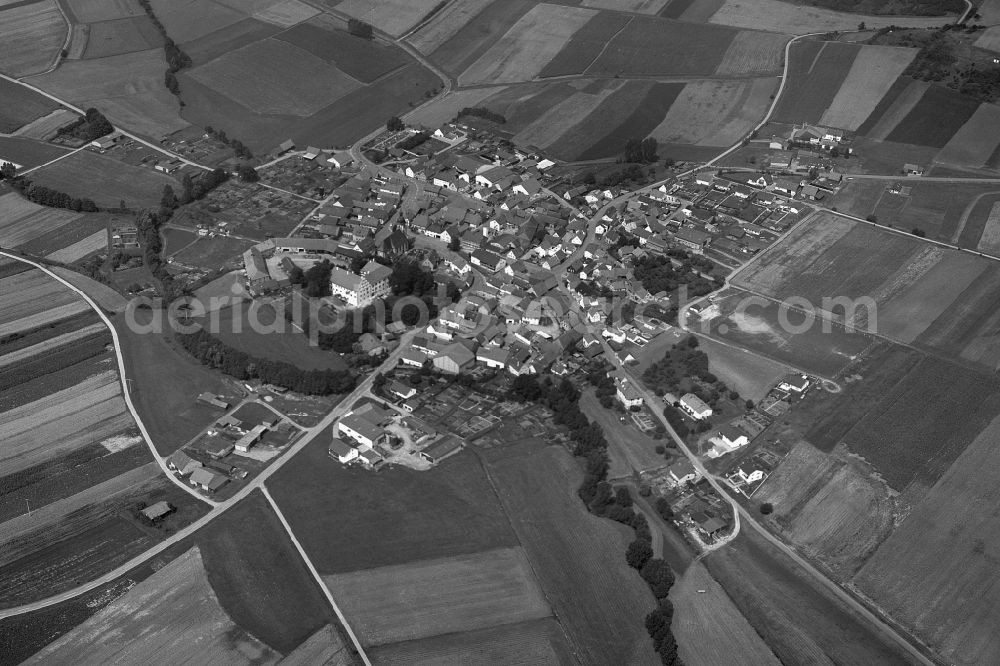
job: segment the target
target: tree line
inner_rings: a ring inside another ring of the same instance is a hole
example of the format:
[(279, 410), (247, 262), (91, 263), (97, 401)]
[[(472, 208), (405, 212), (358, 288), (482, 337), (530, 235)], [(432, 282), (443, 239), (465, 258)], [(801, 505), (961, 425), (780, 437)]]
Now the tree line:
[(189, 334), (178, 334), (177, 338), (185, 349), (201, 363), (242, 381), (254, 379), (308, 395), (327, 395), (335, 393), (346, 393), (355, 387), (357, 381), (351, 372), (343, 370), (305, 370), (286, 362), (255, 357), (227, 345), (204, 330)]
[(66, 209), (78, 212), (96, 212), (100, 210), (92, 199), (73, 197), (63, 192), (32, 183), (27, 177), (14, 177), (8, 182), (11, 186), (27, 199), (37, 204), (49, 207)]
[(111, 122), (99, 111), (92, 107), (85, 110), (85, 115), (72, 123), (59, 129), (56, 133), (60, 136), (69, 136), (80, 139), (88, 143), (113, 132), (114, 128)]
[(484, 107), (465, 107), (460, 110), (456, 118), (460, 118), (466, 116), (470, 116), (479, 117), (498, 124), (505, 124), (508, 120), (501, 114)]
[(573, 445), (573, 454), (585, 460), (585, 474), (577, 494), (592, 513), (629, 525), (635, 532), (635, 537), (626, 550), (626, 562), (638, 571), (658, 601), (658, 607), (646, 616), (645, 625), (654, 643), (654, 648), (665, 666), (682, 665), (670, 626), (673, 614), (673, 606), (667, 597), (674, 581), (674, 575), (668, 564), (661, 559), (653, 557), (651, 531), (644, 515), (634, 510), (631, 496), (627, 488), (614, 489), (606, 480), (608, 468), (607, 441), (600, 425), (589, 421), (579, 408), (579, 391), (566, 377), (556, 382), (547, 377), (540, 382), (532, 375), (520, 375), (512, 382), (508, 394), (509, 398), (523, 402), (538, 402), (552, 411), (555, 423), (568, 427)]
[[(216, 130), (211, 126), (205, 126), (205, 132), (222, 143), (227, 145), (233, 149), (236, 157), (248, 160), (253, 158), (252, 152), (239, 140), (228, 137), (225, 131), (221, 130)], [(247, 181), (251, 183), (256, 181)]]
[[(165, 87), (173, 94), (179, 97), (180, 93), (179, 84), (176, 78), (176, 73), (192, 65), (192, 60), (169, 36), (165, 28), (156, 15), (148, 0), (139, 0), (140, 4), (163, 38), (164, 53), (168, 66), (164, 76)], [(180, 100), (180, 105), (184, 107), (184, 101)]]

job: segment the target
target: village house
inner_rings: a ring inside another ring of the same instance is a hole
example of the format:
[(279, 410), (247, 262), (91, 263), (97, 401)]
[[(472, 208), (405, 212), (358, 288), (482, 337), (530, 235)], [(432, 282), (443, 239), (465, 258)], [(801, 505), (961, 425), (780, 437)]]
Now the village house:
[(691, 462), (686, 457), (669, 466), (667, 470), (668, 474), (675, 484), (679, 485), (697, 480), (701, 476)]
[(679, 403), (681, 408), (696, 420), (701, 420), (706, 419), (712, 416), (713, 410), (703, 401), (698, 397), (690, 392), (681, 397)]
[(384, 298), (390, 294), (389, 278), (392, 273), (391, 269), (375, 262), (370, 262), (362, 268), (360, 275), (335, 267), (331, 271), (331, 292), (335, 295), (341, 297), (349, 307), (362, 308), (379, 299)]

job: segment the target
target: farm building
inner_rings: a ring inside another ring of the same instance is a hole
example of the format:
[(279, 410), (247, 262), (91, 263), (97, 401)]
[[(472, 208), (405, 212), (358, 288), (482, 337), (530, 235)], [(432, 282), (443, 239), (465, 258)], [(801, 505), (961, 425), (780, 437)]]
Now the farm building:
[(688, 393), (681, 397), (680, 402), (681, 408), (696, 420), (701, 420), (712, 416), (713, 410), (703, 401), (694, 394)]
[(737, 428), (731, 425), (725, 425), (716, 432), (709, 440), (713, 445), (712, 449), (707, 453), (708, 457), (714, 458), (719, 457), (749, 444), (749, 437), (743, 432)]
[(372, 469), (384, 461), (384, 457), (376, 451), (372, 449), (368, 449), (359, 453), (358, 459), (365, 468)]
[(143, 509), (140, 513), (151, 521), (155, 521), (169, 514), (174, 511), (174, 507), (165, 501), (159, 501), (150, 506)]
[(230, 480), (226, 477), (212, 472), (204, 468), (197, 468), (191, 475), (190, 481), (192, 486), (200, 487), (203, 490), (210, 492), (215, 492), (225, 485)]
[(681, 245), (693, 250), (697, 253), (701, 253), (713, 238), (710, 234), (694, 229), (683, 228), (677, 231), (674, 236), (674, 240)]
[(698, 525), (700, 531), (706, 535), (714, 537), (720, 533), (728, 527), (728, 523), (719, 518), (712, 516), (708, 516), (704, 514), (698, 514), (691, 516)]
[(447, 436), (433, 443), (420, 452), (420, 456), (429, 462), (435, 464), (461, 450), (463, 445), (462, 441), (455, 437), (451, 436)]
[(671, 465), (667, 470), (672, 480), (678, 485), (693, 481), (698, 479), (700, 475), (691, 462), (686, 457)]
[(397, 380), (394, 380), (386, 386), (388, 392), (392, 395), (404, 400), (408, 399), (416, 395), (417, 391), (414, 387), (403, 384)]
[(208, 393), (203, 393), (198, 396), (197, 400), (202, 403), (210, 406), (225, 410), (229, 410), (229, 403), (225, 401), (219, 396)]
[(321, 154), (321, 150), (318, 147), (308, 146), (303, 154), (303, 158), (307, 160), (314, 160)]
[(177, 472), (182, 476), (188, 475), (195, 469), (202, 466), (200, 462), (195, 460), (182, 450), (178, 450), (169, 457), (166, 461), (169, 468)]
[(616, 396), (625, 408), (630, 409), (634, 407), (640, 407), (643, 403), (643, 397), (636, 387), (629, 382), (627, 378), (623, 377), (617, 377), (615, 381), (616, 387)]
[(371, 409), (365, 411), (355, 410), (342, 417), (337, 426), (338, 431), (357, 443), (364, 449), (369, 449), (379, 444), (388, 443), (389, 435), (382, 426), (384, 420), (381, 415), (382, 410)]
[(344, 151), (334, 153), (331, 157), (327, 159), (327, 162), (339, 169), (343, 169), (353, 163), (353, 158), (349, 152)]
[(359, 453), (357, 449), (334, 436), (328, 449), (328, 454), (336, 459), (343, 464), (347, 464), (358, 457)]
[(809, 377), (799, 374), (791, 373), (783, 377), (777, 388), (790, 393), (796, 393), (800, 394), (807, 390), (810, 385)]
[(440, 353), (432, 359), (433, 364), (435, 368), (446, 374), (458, 374), (472, 366), (476, 360), (476, 355), (461, 343), (454, 343), (441, 349)]
[(279, 144), (277, 152), (278, 154), (282, 154), (294, 150), (295, 146), (294, 142), (290, 139)]
[(103, 137), (97, 139), (91, 142), (90, 146), (97, 148), (102, 151), (106, 150), (114, 146), (120, 139), (122, 135), (117, 131), (113, 131), (113, 132)]
[(922, 176), (924, 173), (924, 169), (918, 165), (910, 163), (904, 164), (902, 169), (903, 173), (907, 176)]
[(234, 445), (235, 450), (239, 452), (246, 453), (257, 443), (268, 428), (265, 424), (261, 424), (255, 426), (241, 437)]

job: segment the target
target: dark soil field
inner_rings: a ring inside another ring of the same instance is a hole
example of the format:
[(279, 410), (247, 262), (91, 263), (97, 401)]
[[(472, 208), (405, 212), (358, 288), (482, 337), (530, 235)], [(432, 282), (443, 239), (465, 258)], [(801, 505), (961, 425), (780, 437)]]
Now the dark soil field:
[(656, 605), (645, 583), (625, 562), (624, 553), (632, 533), (632, 529), (590, 515), (575, 493), (582, 476), (578, 464), (564, 449), (529, 444), (492, 449), (487, 453), (489, 474), (496, 486), (518, 538), (525, 549), (548, 600), (576, 647), (577, 654), (582, 663), (603, 664), (659, 664), (643, 624), (644, 615)]
[(19, 84), (13, 83), (5, 79), (0, 79), (0, 96), (4, 101), (3, 107), (0, 111), (0, 133), (10, 133), (26, 124), (59, 108), (59, 104)]
[(157, 48), (163, 43), (162, 37), (148, 15), (141, 15), (132, 17), (103, 21), (91, 24), (84, 58), (99, 58)]
[(57, 386), (57, 390), (64, 388), (70, 384), (59, 385), (54, 382), (65, 378), (63, 370), (68, 367), (83, 364), (94, 359), (104, 360), (110, 357), (106, 350), (112, 341), (109, 331), (105, 330), (85, 337), (72, 343), (60, 346), (56, 349), (6, 366), (0, 374), (0, 390), (6, 399), (9, 394), (14, 394), (12, 401), (2, 400), (13, 405), (23, 404), (24, 394), (19, 388), (24, 384), (48, 375), (55, 375), (50, 386)]
[(606, 12), (602, 12), (594, 17), (582, 28), (575, 33), (566, 45), (545, 67), (540, 74), (541, 78), (579, 74), (583, 72), (613, 37), (632, 20), (642, 20), (625, 14)]
[(344, 30), (327, 29), (306, 21), (280, 33), (277, 37), (307, 51), (320, 58), (335, 65), (349, 76), (369, 84), (384, 75), (407, 64), (409, 60), (402, 50), (353, 36)]
[(68, 149), (28, 138), (0, 136), (0, 157), (20, 165), (25, 169), (39, 166), (68, 153)]
[(19, 252), (40, 256), (44, 256), (71, 245), (88, 237), (100, 230), (107, 228), (109, 216), (102, 213), (96, 214), (84, 214), (68, 224), (43, 234), (18, 247)]
[(817, 123), (830, 105), (847, 76), (860, 49), (859, 45), (835, 42), (800, 41), (792, 45), (790, 53), (790, 64), (787, 83), (772, 119), (779, 122), (802, 123)]
[(112, 358), (111, 353), (103, 353), (72, 365), (56, 367), (52, 372), (42, 375), (34, 376), (16, 385), (15, 389), (0, 392), (0, 411), (6, 411), (31, 402), (75, 384), (90, 376), (98, 374), (107, 370)]
[[(169, 455), (222, 415), (221, 411), (196, 402), (196, 397), (203, 392), (219, 394), (232, 401), (237, 395), (234, 384), (225, 380), (222, 375), (201, 365), (164, 334), (133, 332), (126, 323), (127, 313), (116, 315), (112, 320), (118, 331), (125, 359), (127, 374), (131, 381), (132, 399), (160, 455)], [(136, 320), (149, 325), (151, 317), (148, 311), (136, 313)]]
[(943, 148), (957, 131), (972, 117), (979, 105), (979, 101), (962, 95), (945, 87), (934, 85), (929, 88), (914, 108), (903, 119), (887, 137), (888, 141)]
[(860, 135), (868, 135), (897, 99), (910, 84), (911, 79), (907, 77), (902, 76), (898, 77), (869, 115), (869, 116), (858, 128), (857, 133)]
[(498, 40), (522, 17), (536, 4), (529, 0), (496, 0), (471, 20), (452, 37), (430, 54), (430, 59), (454, 76), (461, 74)]
[(222, 607), (235, 622), (274, 649), (286, 654), (327, 623), (338, 623), (332, 611), (263, 495), (256, 491), (238, 505), (198, 532), (195, 539), (200, 548), (208, 577)]
[(473, 553), (493, 548), (517, 545), (517, 540), (477, 458), (470, 451), (456, 455), (429, 471), (419, 472), (400, 467), (390, 467), (374, 474), (357, 467), (346, 468), (327, 455), (328, 439), (321, 437), (315, 439), (274, 475), (267, 485), (317, 569), (325, 575), (431, 558)]
[(274, 35), (282, 30), (277, 26), (251, 18), (247, 18), (183, 44), (183, 51), (189, 55), (196, 66), (206, 63), (224, 54), (248, 45), (254, 42)]
[(649, 135), (660, 123), (684, 87), (684, 83), (654, 83), (646, 93), (644, 98), (630, 115), (624, 117), (620, 124), (578, 156), (583, 161), (600, 159), (621, 155), (628, 139), (642, 139)]

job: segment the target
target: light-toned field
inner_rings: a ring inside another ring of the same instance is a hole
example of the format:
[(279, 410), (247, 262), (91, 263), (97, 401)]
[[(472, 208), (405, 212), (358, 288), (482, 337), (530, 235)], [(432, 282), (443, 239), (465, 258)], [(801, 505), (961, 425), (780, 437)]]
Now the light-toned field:
[(0, 323), (0, 337), (25, 331), (67, 318), (89, 310), (89, 306), (81, 300), (77, 300), (61, 306), (53, 307), (37, 314), (12, 321)]
[(983, 25), (996, 25), (1000, 24), (1000, 0), (985, 0), (977, 10), (981, 17), (978, 22)]
[(140, 16), (90, 24), (87, 43), (82, 58), (93, 59), (149, 50), (160, 47), (163, 43), (162, 36), (149, 17), (144, 14)]
[(54, 0), (40, 0), (39, 2), (5, 9), (0, 14), (0, 71), (14, 77), (28, 76), (45, 70), (54, 63), (58, 56), (68, 29), (67, 25)]
[(462, 108), (478, 106), (480, 102), (489, 97), (502, 92), (505, 88), (501, 86), (478, 88), (450, 92), (446, 95), (439, 97), (429, 104), (424, 105), (405, 116), (406, 121), (411, 124), (422, 125), (428, 128), (436, 128), (452, 120)]
[[(227, 54), (190, 72), (193, 78), (257, 113), (307, 117), (361, 87), (361, 83), (351, 78), (332, 65), (306, 51), (281, 40), (266, 39)], [(301, 76), (307, 70), (310, 76)]]
[(699, 338), (699, 348), (707, 354), (709, 361), (709, 370), (723, 381), (730, 388), (737, 391), (743, 399), (749, 399), (757, 402), (762, 399), (773, 386), (786, 374), (790, 371), (789, 367), (743, 350), (727, 346), (709, 338)]
[(992, 206), (983, 232), (977, 247), (979, 251), (997, 256), (1000, 255), (1000, 202), (996, 202)]
[(364, 645), (380, 645), (450, 633), (474, 630), (549, 616), (551, 612), (535, 579), (522, 548), (505, 548), (473, 554), (356, 571), (323, 578)]
[(848, 580), (892, 531), (896, 514), (895, 494), (885, 484), (877, 479), (870, 468), (850, 456), (842, 447), (835, 453), (826, 454), (804, 441), (800, 441), (758, 491), (754, 499), (761, 502), (771, 502), (774, 507), (773, 519), (787, 536), (808, 555), (821, 561), (842, 580)]
[(583, 27), (597, 13), (593, 10), (544, 4), (539, 4), (534, 7), (509, 29), (506, 34), (489, 49), (458, 78), (462, 85), (482, 83), (508, 83), (531, 80), (559, 53), (576, 31)]
[(980, 37), (976, 40), (974, 44), (976, 47), (997, 52), (1000, 52), (1000, 27), (992, 27), (981, 33)]
[(331, 625), (327, 625), (317, 631), (293, 651), (285, 656), (281, 661), (281, 666), (313, 666), (317, 664), (324, 666), (354, 666), (355, 661), (352, 655), (353, 645), (349, 647), (336, 629)]
[(821, 125), (854, 131), (866, 120), (892, 84), (903, 72), (916, 55), (918, 49), (886, 46), (864, 46), (857, 55), (846, 78), (830, 105), (824, 113), (820, 121)]
[(746, 31), (740, 31), (730, 44), (721, 62), (716, 70), (716, 74), (725, 75), (760, 74), (780, 71), (782, 66), (784, 47), (789, 38), (781, 34)]
[(319, 10), (298, 0), (252, 0), (248, 2), (244, 0), (217, 0), (222, 4), (234, 9), (246, 12), (256, 19), (282, 27), (289, 27), (313, 17), (320, 13)]
[(107, 245), (107, 232), (102, 230), (97, 232), (86, 238), (53, 253), (48, 255), (46, 259), (52, 261), (63, 263), (72, 263), (90, 254), (106, 249)]
[(960, 166), (981, 167), (990, 159), (1000, 142), (1000, 132), (995, 131), (1000, 125), (1000, 105), (985, 103), (979, 106), (974, 114), (956, 133), (935, 158), (935, 162)]
[(1000, 367), (1000, 341), (996, 334), (1000, 321), (1000, 311), (995, 306), (1000, 300), (1000, 270), (993, 261), (989, 261), (986, 269), (967, 288), (917, 339), (917, 343), (937, 349), (983, 365), (995, 373)]
[(905, 17), (888, 15), (874, 16), (828, 10), (804, 5), (787, 3), (780, 0), (728, 0), (708, 21), (713, 23), (792, 34), (803, 34), (830, 31), (854, 31), (862, 20), (868, 29), (875, 29), (892, 25), (917, 28), (938, 27), (953, 21), (955, 17)]
[(17, 247), (37, 237), (71, 223), (82, 215), (66, 210), (46, 208), (28, 201), (15, 192), (0, 196), (0, 247)]
[(105, 325), (101, 323), (94, 323), (71, 332), (56, 336), (42, 342), (0, 356), (0, 368), (25, 360), (96, 333), (105, 330)]
[(141, 16), (145, 14), (143, 10), (135, 0), (68, 0), (67, 4), (72, 12), (81, 23), (91, 23), (135, 16)]
[(375, 27), (395, 37), (399, 37), (414, 27), (438, 4), (439, 0), (350, 0), (337, 6), (338, 10), (353, 17), (366, 21), (372, 21)]
[(49, 269), (86, 293), (102, 308), (110, 312), (123, 312), (127, 304), (125, 297), (107, 285), (96, 281), (68, 268), (54, 266)]
[(901, 94), (890, 105), (867, 134), (871, 139), (885, 140), (895, 128), (913, 109), (921, 99), (930, 86), (930, 82), (914, 80), (910, 82)]
[(48, 74), (29, 80), (33, 85), (82, 107), (92, 106), (99, 109), (113, 122), (141, 134), (157, 138), (187, 127), (188, 123), (180, 118), (177, 98), (165, 89), (163, 79), (166, 66), (162, 47), (151, 50), (96, 59), (63, 62), (59, 68)]
[(649, 135), (660, 141), (671, 143), (685, 143), (719, 147), (732, 145), (744, 137), (763, 116), (770, 102), (768, 97), (775, 85), (771, 79), (755, 79), (751, 81), (729, 81), (707, 80), (688, 83), (671, 106), (661, 122)]
[(771, 650), (735, 605), (726, 592), (714, 579), (702, 563), (694, 562), (677, 579), (669, 597), (674, 606), (673, 633), (677, 640), (679, 656), (689, 666), (715, 666), (747, 664), (776, 666), (780, 663)]
[(20, 128), (12, 134), (15, 136), (43, 140), (48, 140), (54, 136), (59, 128), (73, 121), (78, 115), (66, 109), (57, 109), (57, 110), (30, 123)]
[(577, 663), (571, 656), (563, 630), (553, 618), (543, 619), (504, 625), (478, 630), (386, 645), (367, 651), (373, 663), (379, 666), (466, 666), (472, 664), (489, 664), (497, 666), (569, 666)]
[(495, 0), (467, 0), (460, 3), (451, 3), (441, 10), (423, 27), (407, 39), (410, 44), (423, 54), (429, 54), (456, 34), (468, 23), (470, 19), (491, 4)]
[(163, 24), (167, 32), (176, 43), (183, 44), (194, 40), (226, 27), (246, 18), (246, 14), (226, 6), (213, 0), (191, 0), (183, 3), (172, 0), (149, 0), (157, 17)]
[(110, 479), (92, 486), (83, 491), (40, 507), (33, 507), (30, 514), (26, 513), (0, 524), (0, 551), (9, 543), (19, 540), (39, 530), (60, 522), (69, 517), (75, 511), (88, 506), (105, 502), (129, 491), (138, 485), (143, 485), (159, 476), (161, 472), (157, 463), (150, 462)]
[(578, 92), (547, 110), (533, 122), (515, 136), (515, 140), (524, 145), (536, 145), (547, 147), (554, 143), (565, 134), (571, 131), (575, 125), (585, 120), (603, 101), (623, 87), (624, 82), (616, 81), (603, 86), (595, 92)]
[(964, 451), (932, 489), (871, 558), (854, 580), (863, 592), (876, 599), (892, 617), (912, 629), (940, 653), (944, 661), (955, 664), (984, 664), (1000, 662), (1000, 634), (994, 631), (997, 609), (1000, 605), (1000, 587), (994, 584), (997, 554), (1000, 550), (1000, 525), (993, 514), (1000, 500), (1000, 447), (995, 446), (1000, 434), (1000, 419), (994, 419)]
[(667, 4), (667, 0), (582, 0), (581, 5), (588, 8), (624, 11), (645, 14), (655, 15)]
[(127, 663), (171, 664), (186, 663), (239, 663), (274, 664), (280, 656), (234, 623), (222, 608), (208, 579), (198, 547), (194, 547), (133, 588), (82, 624), (46, 647), (25, 663), (34, 664)]
[(36, 314), (52, 307), (56, 307), (77, 301), (76, 295), (57, 282), (37, 269), (32, 269), (13, 276), (0, 279), (0, 321), (9, 322)]
[(148, 167), (132, 166), (92, 151), (81, 151), (33, 173), (33, 180), (39, 184), (47, 186), (74, 196), (91, 198), (100, 206), (115, 206), (122, 200), (133, 206), (153, 206), (159, 202), (165, 185), (169, 185), (179, 192), (180, 184), (174, 178)]
[[(85, 393), (76, 386), (0, 414), (0, 460), (6, 473), (11, 474), (95, 442), (98, 442), (134, 424), (120, 395), (120, 385), (113, 374), (105, 384)], [(61, 396), (66, 401), (53, 403), (53, 396)]]
[(83, 58), (89, 39), (90, 29), (89, 25), (82, 25), (78, 24), (72, 26), (69, 45), (67, 48), (66, 60), (78, 60)]

